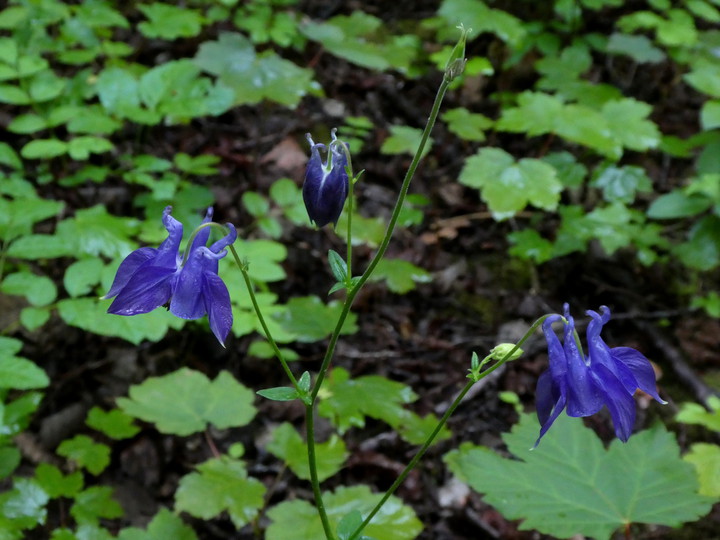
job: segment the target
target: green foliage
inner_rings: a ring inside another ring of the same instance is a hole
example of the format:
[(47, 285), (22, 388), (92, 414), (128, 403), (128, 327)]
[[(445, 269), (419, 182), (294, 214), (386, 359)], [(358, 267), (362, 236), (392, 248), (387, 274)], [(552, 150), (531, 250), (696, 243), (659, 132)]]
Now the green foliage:
[(481, 190), (481, 197), (487, 204), (496, 219), (507, 219), (522, 210), (529, 204), (548, 210), (553, 210), (557, 205), (562, 186), (553, 167), (537, 159), (524, 158), (517, 161), (508, 153), (498, 148), (483, 148), (467, 160), (460, 174), (459, 181), (464, 184)]
[(307, 22), (299, 27), (304, 36), (311, 40), (320, 42), (328, 52), (363, 67), (380, 70), (394, 69), (407, 73), (419, 53), (420, 41), (416, 35), (391, 35), (378, 17), (359, 11), (354, 11), (350, 16), (341, 15), (336, 16), (322, 23)]
[(98, 525), (100, 520), (104, 518), (109, 519), (121, 517), (123, 513), (121, 506), (112, 497), (112, 488), (105, 486), (92, 486), (77, 494), (70, 510), (70, 513), (79, 525)]
[(430, 273), (407, 261), (399, 259), (393, 259), (385, 258), (380, 261), (371, 277), (371, 281), (380, 281), (385, 280), (389, 289), (393, 292), (403, 294), (415, 289), (417, 283), (427, 283), (431, 281), (432, 277)]
[(147, 378), (143, 383), (130, 387), (129, 398), (118, 398), (117, 403), (121, 410), (131, 416), (153, 423), (160, 432), (184, 436), (205, 430), (209, 423), (220, 429), (245, 425), (251, 421), (256, 412), (253, 402), (253, 393), (235, 379), (227, 371), (222, 371), (214, 381), (210, 381), (204, 374), (184, 368), (164, 376)]
[(720, 500), (720, 446), (708, 443), (696, 443), (691, 446), (690, 452), (685, 455), (683, 459), (695, 467), (699, 484), (699, 488), (698, 492), (703, 495)]
[[(310, 480), (310, 472), (307, 459), (307, 445), (290, 423), (283, 423), (273, 431), (271, 440), (267, 446), (267, 450), (285, 463), (295, 475), (304, 480)], [(342, 467), (348, 456), (344, 441), (334, 433), (326, 443), (316, 443), (315, 448), (318, 465), (317, 473), (319, 481), (323, 481), (337, 473)]]
[(709, 411), (699, 404), (690, 402), (682, 404), (676, 418), (680, 422), (688, 424), (698, 424), (703, 426), (710, 430), (720, 432), (720, 399), (712, 395), (708, 400), (708, 404), (712, 409)]
[(146, 530), (133, 527), (122, 529), (117, 537), (120, 540), (162, 540), (166, 539), (181, 540), (197, 540), (197, 536), (191, 527), (184, 524), (181, 518), (173, 513), (169, 509), (162, 508), (149, 523)]
[[(272, 522), (266, 531), (266, 540), (306, 540), (310, 538), (322, 538), (324, 534), (317, 511), (310, 503), (300, 500), (281, 502), (266, 513)], [(397, 497), (391, 496), (381, 511), (363, 532), (369, 537), (379, 540), (410, 540), (416, 537), (423, 528), (410, 507), (404, 505)], [(363, 514), (367, 514), (381, 497), (381, 494), (373, 494), (367, 486), (339, 487), (333, 492), (323, 493), (323, 499), (333, 531), (351, 507)]]
[[(325, 304), (316, 296), (309, 296), (305, 297), (294, 297), (287, 304), (287, 310), (278, 318), (280, 323), (286, 331), (292, 333), (297, 341), (304, 342), (309, 342), (321, 340), (331, 334), (337, 323), (339, 315), (342, 310), (342, 303), (335, 301)], [(351, 334), (359, 330), (355, 322), (357, 317), (354, 313), (350, 313), (344, 323), (341, 334)]]
[(221, 33), (217, 41), (209, 41), (202, 44), (194, 60), (195, 64), (201, 69), (216, 76), (220, 85), (231, 90), (234, 94), (234, 104), (254, 104), (266, 99), (291, 107), (296, 106), (302, 97), (313, 90), (311, 70), (301, 68), (270, 51), (258, 54), (250, 41), (239, 33)]
[(85, 435), (77, 435), (72, 439), (66, 440), (61, 443), (57, 450), (58, 454), (74, 461), (78, 466), (86, 469), (92, 474), (97, 476), (110, 464), (110, 449), (107, 445), (96, 443), (89, 437)]
[(88, 426), (101, 432), (112, 439), (119, 440), (130, 438), (140, 432), (140, 428), (133, 424), (133, 418), (129, 416), (120, 410), (114, 409), (107, 412), (98, 407), (92, 407), (88, 413), (86, 421)]
[(486, 501), (495, 506), (509, 519), (522, 519), (521, 530), (536, 529), (545, 534), (562, 537), (578, 534), (608, 540), (615, 530), (632, 523), (645, 523), (677, 526), (686, 521), (694, 520), (708, 512), (712, 503), (710, 499), (697, 494), (698, 487), (694, 472), (681, 460), (675, 438), (662, 427), (658, 426), (635, 435), (625, 444), (615, 439), (607, 450), (592, 431), (584, 427), (581, 420), (561, 415), (536, 449), (532, 448), (538, 433), (537, 421), (532, 415), (523, 415), (519, 424), (502, 438), (516, 459), (503, 458), (489, 449), (465, 443), (445, 457), (452, 471), (475, 489), (485, 494)]
[(263, 497), (266, 490), (263, 484), (257, 480), (248, 476), (244, 462), (227, 457), (210, 459), (197, 466), (197, 471), (182, 477), (175, 498), (175, 507), (177, 511), (182, 511), (203, 519), (209, 519), (227, 511), (234, 525), (239, 529), (255, 517), (263, 504)]
[[(421, 141), (422, 129), (403, 126), (394, 125), (390, 127), (390, 134), (383, 143), (380, 149), (381, 153), (386, 154), (404, 154), (414, 155)], [(429, 152), (432, 145), (432, 137), (428, 139), (421, 155), (424, 156)]]
[(22, 349), (22, 342), (16, 339), (0, 336), (0, 389), (14, 389), (23, 390), (41, 388), (49, 386), (49, 380), (44, 371), (28, 359), (15, 355)]
[[(432, 415), (422, 418), (403, 407), (415, 401), (417, 396), (410, 387), (379, 376), (367, 376), (351, 379), (348, 372), (342, 368), (338, 367), (333, 369), (320, 393), (321, 400), (318, 409), (319, 414), (329, 419), (342, 435), (351, 427), (364, 427), (366, 417), (384, 421), (396, 430), (407, 441), (413, 444), (419, 444), (425, 441), (437, 424), (437, 419)], [(435, 442), (448, 438), (451, 434), (445, 427), (438, 435)]]

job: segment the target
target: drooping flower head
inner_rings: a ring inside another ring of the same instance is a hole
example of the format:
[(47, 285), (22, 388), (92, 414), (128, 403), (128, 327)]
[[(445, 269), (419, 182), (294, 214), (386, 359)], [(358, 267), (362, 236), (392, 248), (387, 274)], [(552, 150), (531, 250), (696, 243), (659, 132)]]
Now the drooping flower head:
[(602, 327), (610, 318), (610, 311), (606, 306), (601, 306), (602, 316), (593, 311), (587, 312), (592, 318), (587, 330), (588, 356), (584, 357), (577, 342), (574, 321), (569, 312), (569, 305), (564, 305), (564, 335), (562, 346), (551, 325), (563, 319), (560, 315), (552, 315), (543, 322), (543, 330), (548, 345), (549, 369), (539, 377), (537, 387), (537, 412), (541, 427), (536, 446), (564, 408), (570, 417), (585, 417), (596, 413), (604, 406), (608, 407), (614, 424), (616, 436), (624, 442), (631, 436), (635, 418), (635, 402), (633, 396), (637, 388), (645, 392), (661, 403), (665, 403), (657, 393), (654, 372), (650, 363), (640, 352), (627, 347), (609, 348), (599, 335)]
[[(228, 290), (218, 275), (218, 261), (227, 254), (226, 247), (234, 242), (237, 236), (233, 224), (225, 224), (230, 233), (207, 248), (206, 244), (210, 234), (209, 227), (204, 227), (197, 232), (187, 250), (187, 257), (183, 258), (179, 250), (183, 234), (183, 225), (171, 216), (172, 207), (168, 206), (163, 213), (163, 223), (169, 235), (158, 248), (144, 247), (134, 251), (120, 264), (111, 288), (104, 298), (115, 298), (108, 309), (108, 313), (127, 316), (149, 312), (168, 303), (170, 312), (183, 319), (198, 319), (208, 314), (211, 329), (222, 345), (232, 325), (232, 315)], [(213, 210), (209, 208), (202, 223), (208, 223), (212, 220)]]
[[(317, 227), (322, 227), (329, 223), (336, 224), (342, 211), (349, 190), (348, 177), (346, 169), (348, 162), (343, 144), (332, 130), (332, 140), (328, 147), (320, 143), (315, 144), (309, 133), (306, 137), (311, 145), (311, 156), (308, 162), (302, 191), (305, 205), (310, 219)], [(328, 151), (327, 161), (323, 163), (319, 150)]]

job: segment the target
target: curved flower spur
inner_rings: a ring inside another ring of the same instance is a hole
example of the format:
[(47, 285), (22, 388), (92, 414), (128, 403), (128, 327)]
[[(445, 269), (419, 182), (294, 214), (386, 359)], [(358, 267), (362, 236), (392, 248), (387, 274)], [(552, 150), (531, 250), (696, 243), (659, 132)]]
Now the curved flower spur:
[[(535, 447), (564, 408), (570, 417), (585, 417), (597, 413), (603, 406), (607, 406), (614, 424), (616, 436), (625, 443), (632, 433), (636, 415), (634, 395), (638, 388), (663, 404), (667, 403), (657, 394), (655, 374), (649, 360), (637, 350), (627, 347), (610, 348), (600, 336), (601, 328), (610, 320), (610, 310), (605, 306), (600, 307), (601, 315), (594, 311), (586, 311), (592, 319), (587, 328), (588, 356), (584, 356), (577, 342), (574, 321), (569, 312), (569, 304), (564, 304), (564, 316), (552, 315), (543, 322), (543, 330), (548, 345), (549, 369), (540, 376), (537, 383), (536, 398), (537, 413), (541, 428)], [(562, 346), (552, 327), (552, 323), (564, 319), (564, 334)]]
[(236, 240), (237, 234), (234, 225), (227, 223), (228, 234), (210, 246), (205, 247), (210, 235), (210, 228), (206, 225), (212, 221), (213, 209), (209, 208), (201, 226), (194, 235), (184, 257), (179, 250), (183, 234), (183, 225), (171, 216), (172, 206), (164, 209), (162, 220), (169, 235), (158, 248), (142, 247), (129, 254), (120, 265), (110, 289), (103, 298), (115, 298), (108, 309), (108, 313), (127, 316), (146, 313), (169, 303), (169, 309), (175, 316), (190, 320), (200, 318), (207, 314), (211, 330), (222, 345), (232, 325), (233, 320), (228, 290), (218, 273), (218, 261), (227, 254), (226, 248)]
[[(332, 141), (327, 147), (323, 144), (314, 142), (310, 134), (305, 135), (311, 146), (311, 156), (307, 165), (305, 178), (302, 190), (304, 203), (311, 221), (318, 227), (322, 227), (330, 223), (336, 225), (348, 195), (349, 183), (347, 170), (348, 160), (346, 153), (346, 144), (338, 139), (336, 135), (336, 128), (331, 131)], [(328, 155), (327, 161), (323, 162), (320, 155), (320, 150), (327, 151)]]

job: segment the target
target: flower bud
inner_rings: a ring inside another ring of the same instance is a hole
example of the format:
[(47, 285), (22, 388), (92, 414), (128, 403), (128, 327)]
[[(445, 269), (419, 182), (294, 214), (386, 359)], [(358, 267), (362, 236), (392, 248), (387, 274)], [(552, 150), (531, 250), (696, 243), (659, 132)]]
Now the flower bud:
[(328, 147), (328, 157), (326, 162), (321, 161), (320, 150), (326, 151), (325, 145), (314, 143), (309, 133), (307, 138), (311, 145), (311, 156), (308, 162), (302, 191), (304, 201), (310, 220), (318, 227), (322, 227), (329, 223), (336, 224), (341, 214), (349, 187), (348, 181), (346, 147), (344, 143), (338, 140), (333, 129), (332, 140)]

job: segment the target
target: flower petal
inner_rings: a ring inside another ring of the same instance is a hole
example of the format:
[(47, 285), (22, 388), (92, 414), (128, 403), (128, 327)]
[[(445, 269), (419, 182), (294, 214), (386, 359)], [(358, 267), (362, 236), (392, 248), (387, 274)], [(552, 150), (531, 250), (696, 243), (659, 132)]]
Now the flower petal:
[(544, 435), (549, 429), (565, 407), (566, 403), (566, 397), (562, 387), (558, 385), (552, 379), (550, 372), (546, 371), (539, 377), (536, 392), (536, 403), (538, 418), (541, 425), (541, 429), (538, 437), (534, 445), (536, 447)]
[(636, 405), (633, 397), (626, 392), (624, 386), (618, 378), (609, 370), (603, 365), (598, 365), (593, 367), (593, 373), (596, 379), (597, 384), (603, 396), (605, 403), (609, 410), (613, 421), (616, 436), (625, 443), (632, 433), (634, 425), (636, 412), (635, 409)]
[(202, 298), (203, 290), (203, 273), (207, 271), (203, 251), (210, 251), (205, 247), (199, 247), (193, 251), (179, 273), (176, 284), (170, 304), (170, 311), (178, 317), (190, 320), (201, 318), (206, 314), (205, 304)]
[(567, 365), (567, 414), (572, 417), (583, 417), (590, 416), (598, 412), (603, 406), (602, 397), (596, 385), (589, 372), (589, 368), (575, 340), (575, 333), (574, 318), (570, 316), (568, 307), (566, 304), (565, 317), (568, 322), (565, 327), (563, 344)]
[(149, 312), (167, 303), (172, 294), (173, 284), (176, 274), (176, 269), (147, 265), (137, 270), (112, 302), (108, 309), (108, 313), (129, 316)]
[(168, 206), (164, 209), (162, 220), (165, 227), (168, 232), (168, 237), (160, 245), (157, 249), (157, 255), (152, 265), (176, 269), (177, 267), (179, 255), (179, 250), (183, 234), (183, 225), (170, 215), (172, 207)]
[(617, 347), (610, 350), (612, 356), (616, 361), (621, 363), (629, 369), (633, 375), (636, 381), (636, 387), (648, 394), (662, 404), (668, 403), (660, 398), (657, 392), (656, 378), (655, 373), (649, 361), (643, 354), (636, 350), (628, 347)]
[(220, 343), (224, 345), (224, 342), (233, 324), (233, 317), (228, 289), (220, 277), (216, 274), (207, 272), (203, 274), (203, 298), (208, 316), (210, 328)]
[(157, 249), (148, 247), (142, 247), (132, 252), (123, 260), (119, 266), (112, 284), (107, 294), (102, 297), (104, 299), (112, 298), (118, 295), (121, 290), (125, 287), (132, 276), (143, 264), (152, 259), (157, 255)]

